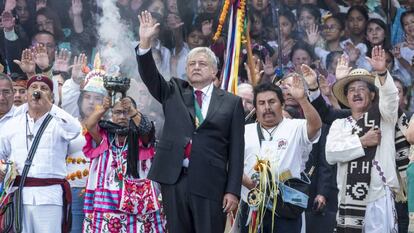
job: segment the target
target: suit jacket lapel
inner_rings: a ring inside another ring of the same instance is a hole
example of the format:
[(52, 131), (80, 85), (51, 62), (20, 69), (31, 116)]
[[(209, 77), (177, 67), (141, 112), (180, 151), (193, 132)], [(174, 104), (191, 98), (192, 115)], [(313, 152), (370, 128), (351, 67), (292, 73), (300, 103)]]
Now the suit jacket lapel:
[(222, 103), (222, 101), (221, 99), (224, 95), (224, 91), (218, 88), (214, 87), (212, 93), (211, 99), (209, 105), (206, 118), (204, 121), (211, 119), (216, 112), (220, 107)]
[(184, 88), (182, 95), (183, 99), (188, 111), (189, 111), (191, 119), (194, 123), (195, 114), (194, 103), (194, 98), (193, 89), (189, 84), (188, 88)]

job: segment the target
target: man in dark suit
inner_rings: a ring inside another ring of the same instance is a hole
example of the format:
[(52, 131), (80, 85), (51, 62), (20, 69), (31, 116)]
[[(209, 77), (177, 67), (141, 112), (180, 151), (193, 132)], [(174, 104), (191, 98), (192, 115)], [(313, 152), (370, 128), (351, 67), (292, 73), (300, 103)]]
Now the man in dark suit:
[(219, 233), (224, 231), (226, 214), (236, 209), (240, 195), (243, 166), (244, 136), (244, 113), (241, 99), (213, 86), (213, 81), (217, 72), (217, 64), (215, 54), (208, 48), (202, 47), (193, 49), (188, 55), (186, 69), (189, 82), (174, 78), (168, 82), (159, 74), (151, 54), (151, 39), (159, 30), (159, 23), (155, 23), (150, 13), (146, 11), (139, 15), (140, 25), (139, 31), (140, 43), (137, 49), (137, 60), (140, 74), (151, 95), (162, 104), (165, 117), (163, 132), (156, 149), (156, 154), (149, 174), (149, 178), (160, 183), (164, 206), (167, 218), (167, 227), (170, 233)]

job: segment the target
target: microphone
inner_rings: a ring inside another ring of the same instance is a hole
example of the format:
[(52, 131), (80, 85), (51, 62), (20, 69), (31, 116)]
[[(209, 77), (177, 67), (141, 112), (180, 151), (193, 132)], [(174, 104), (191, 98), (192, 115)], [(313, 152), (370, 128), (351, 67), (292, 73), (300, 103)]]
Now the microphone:
[(38, 91), (34, 91), (32, 94), (33, 99), (37, 100), (41, 98), (41, 93)]

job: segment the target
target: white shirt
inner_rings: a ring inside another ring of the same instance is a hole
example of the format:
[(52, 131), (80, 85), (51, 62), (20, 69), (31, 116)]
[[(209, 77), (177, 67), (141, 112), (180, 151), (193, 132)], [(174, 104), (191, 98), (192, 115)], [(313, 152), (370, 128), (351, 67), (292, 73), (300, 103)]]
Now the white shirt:
[[(200, 90), (201, 91), (203, 92), (202, 97), (202, 107), (201, 109), (204, 120), (206, 118), (210, 102), (212, 93), (214, 86), (213, 82), (209, 85)], [(196, 100), (196, 98), (195, 91), (198, 89), (195, 89), (194, 92), (194, 96)]]
[(179, 78), (183, 80), (187, 80), (186, 67), (187, 56), (190, 51), (190, 47), (189, 49), (187, 42), (186, 44), (185, 42), (181, 50), (177, 55), (175, 47), (173, 50), (173, 55), (171, 56), (171, 60), (174, 59), (178, 60), (176, 62), (176, 64), (174, 68), (172, 63), (171, 66), (171, 76)]
[(15, 111), (16, 109), (16, 108), (13, 104), (11, 108), (3, 117), (0, 118), (0, 132), (4, 132), (2, 131), (2, 127), (6, 124), (6, 122), (12, 119)]
[[(66, 177), (66, 162), (65, 160), (69, 141), (76, 137), (79, 133), (81, 129), (78, 120), (74, 118), (53, 104), (50, 113), (53, 117), (43, 133), (27, 177), (44, 178), (58, 178), (62, 179)], [(4, 127), (8, 129), (7, 131), (2, 130), (0, 137), (0, 159), (8, 159), (14, 162), (19, 173), (21, 174), (30, 148), (33, 140), (28, 140), (26, 136), (30, 133), (25, 131), (28, 130), (35, 136), (47, 113), (35, 122), (27, 113), (28, 106), (24, 103), (23, 107), (25, 111), (7, 122)], [(62, 205), (62, 190), (60, 185), (55, 185), (44, 187), (25, 187), (23, 193), (23, 204), (36, 205), (52, 204), (53, 205)]]
[(74, 117), (79, 119), (80, 115), (79, 110), (78, 101), (80, 94), (80, 85), (74, 82), (73, 79), (67, 79), (69, 80), (65, 81), (62, 87), (62, 101), (61, 105), (62, 109), (63, 109)]
[[(386, 185), (382, 181), (378, 171), (374, 166), (371, 170), (371, 179), (370, 188), (368, 194), (368, 203), (377, 200), (385, 195), (384, 185), (388, 186), (394, 191), (399, 192), (399, 185), (396, 172), (395, 155), (395, 127), (398, 116), (398, 91), (393, 82), (392, 78), (389, 74), (383, 86), (381, 85), (376, 77), (375, 83), (379, 90), (379, 107), (381, 115), (381, 122), (380, 126), (381, 134), (381, 141), (377, 148), (374, 160), (377, 160), (386, 178)], [(345, 196), (346, 176), (347, 172), (348, 162), (365, 155), (363, 148), (358, 135), (352, 134), (352, 124), (346, 119), (338, 119), (334, 121), (327, 136), (326, 147), (326, 158), (328, 163), (333, 165), (338, 164), (337, 176), (338, 194), (338, 202)]]
[[(307, 126), (307, 121), (303, 119), (292, 119), (284, 118), (282, 120), (272, 134), (272, 138), (271, 143), (275, 142), (277, 154), (276, 154), (271, 158), (266, 158), (270, 161), (277, 161), (276, 166), (272, 167), (272, 171), (276, 174), (289, 170), (293, 177), (300, 177), (300, 173), (305, 169), (305, 165), (309, 157), (309, 154), (312, 149), (312, 144), (318, 142), (321, 131), (320, 129), (318, 133), (313, 139), (308, 139)], [(253, 168), (257, 160), (257, 156), (262, 159), (265, 157), (261, 152), (261, 147), (257, 131), (257, 123), (253, 123), (245, 126), (245, 148), (244, 152), (245, 156), (244, 163), (244, 173), (250, 178), (255, 171)], [(249, 190), (246, 187), (242, 186), (241, 196), (245, 202)], [(263, 135), (267, 142), (270, 138), (269, 134), (262, 129)], [(272, 128), (268, 131), (271, 132)]]
[(341, 48), (344, 49), (345, 49), (347, 43), (349, 42), (355, 46), (360, 51), (360, 55), (356, 61), (356, 63), (357, 67), (365, 69), (371, 72), (372, 68), (370, 64), (366, 58), (366, 54), (368, 50), (367, 46), (363, 43), (359, 43), (356, 45), (353, 43), (351, 39), (348, 39), (341, 42), (340, 43)]

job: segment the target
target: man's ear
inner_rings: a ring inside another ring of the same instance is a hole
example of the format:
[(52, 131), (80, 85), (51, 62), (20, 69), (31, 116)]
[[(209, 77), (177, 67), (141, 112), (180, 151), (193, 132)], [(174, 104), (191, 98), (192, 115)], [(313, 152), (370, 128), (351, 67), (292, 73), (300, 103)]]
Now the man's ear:
[(373, 101), (375, 97), (376, 93), (374, 92), (370, 92), (370, 94), (371, 98), (370, 96), (371, 101)]

